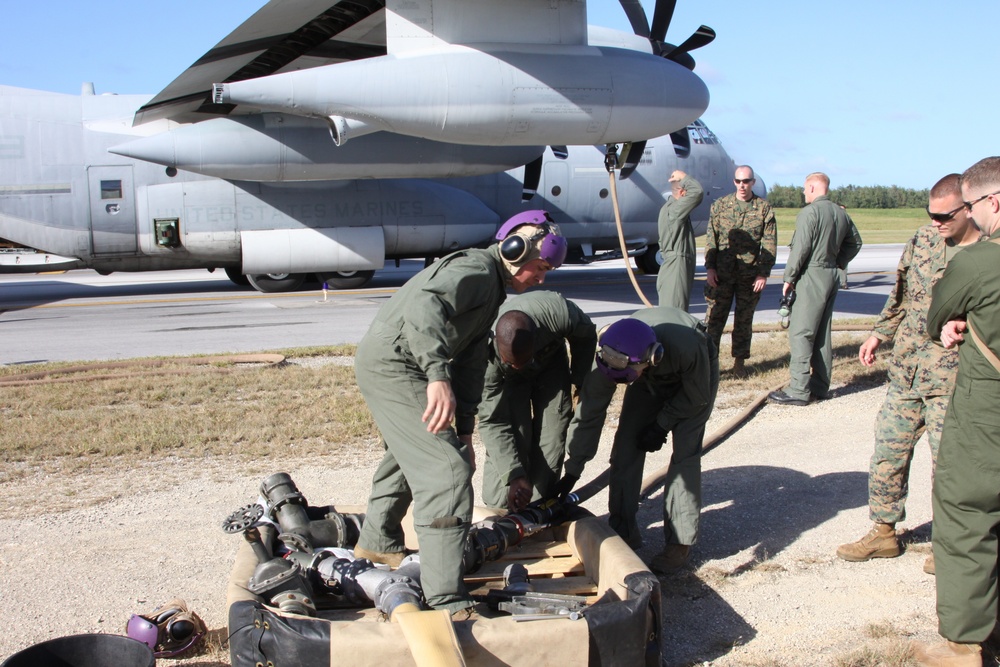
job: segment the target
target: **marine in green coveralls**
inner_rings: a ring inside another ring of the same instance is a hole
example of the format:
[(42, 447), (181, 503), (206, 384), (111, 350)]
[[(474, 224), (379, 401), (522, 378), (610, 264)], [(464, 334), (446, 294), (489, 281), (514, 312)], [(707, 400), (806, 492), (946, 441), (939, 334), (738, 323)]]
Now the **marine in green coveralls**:
[[(484, 467), (482, 500), (486, 505), (518, 511), (532, 500), (551, 497), (562, 470), (566, 431), (573, 413), (572, 387), (580, 388), (594, 357), (597, 336), (595, 325), (577, 305), (552, 291), (535, 291), (510, 300), (502, 306), (494, 331), (494, 349), (486, 373), (485, 386), (479, 408), (478, 428), (486, 450)], [(522, 334), (530, 344), (530, 362), (518, 369), (503, 359)], [(524, 324), (516, 323), (523, 317)]]
[(704, 265), (706, 270), (705, 296), (707, 309), (705, 320), (709, 335), (718, 349), (734, 299), (735, 309), (732, 339), (733, 372), (736, 377), (746, 378), (745, 361), (750, 355), (754, 313), (775, 261), (777, 239), (776, 222), (772, 207), (767, 201), (755, 195), (752, 188), (756, 178), (751, 167), (742, 164), (734, 170), (734, 181), (737, 191), (713, 202), (706, 232)]
[(356, 372), (358, 385), (381, 433), (386, 452), (374, 476), (365, 518), (354, 556), (398, 566), (405, 548), (401, 522), (411, 502), (421, 557), (421, 584), (428, 607), (459, 611), (473, 604), (463, 583), (462, 556), (473, 508), (471, 478), (475, 463), (471, 440), (476, 409), (482, 392), (488, 349), (488, 335), (508, 287), (518, 293), (543, 282), (546, 271), (562, 265), (567, 243), (543, 211), (529, 211), (513, 217), (498, 232), (499, 245), (451, 253), (411, 278), (381, 309), (357, 349)]
[[(958, 350), (948, 350), (930, 340), (927, 330), (927, 316), (933, 287), (941, 277), (949, 260), (963, 248), (983, 238), (963, 205), (959, 174), (949, 174), (931, 188), (927, 210), (932, 222), (920, 228), (906, 245), (898, 265), (895, 283), (872, 333), (860, 347), (859, 361), (870, 368), (876, 361), (876, 352), (883, 342), (893, 342), (889, 365), (889, 384), (884, 402), (876, 420), (876, 442), (870, 465), (868, 481), (870, 518), (875, 525), (860, 540), (839, 546), (836, 554), (843, 560), (858, 562), (877, 557), (895, 557), (901, 553), (894, 525), (904, 519), (910, 467), (916, 443), (926, 430), (931, 451), (932, 469), (937, 457), (942, 426), (958, 367)], [(931, 555), (924, 564), (925, 572), (934, 573), (934, 561)]]
[(784, 274), (783, 296), (795, 289), (796, 297), (791, 313), (788, 334), (790, 349), (790, 382), (787, 389), (770, 392), (768, 399), (771, 403), (804, 406), (813, 398), (821, 400), (827, 398), (831, 381), (832, 353), (831, 327), (834, 303), (839, 286), (838, 268), (843, 268), (860, 252), (862, 240), (853, 222), (843, 209), (828, 198), (830, 180), (825, 174), (817, 172), (806, 177), (804, 188), (805, 206), (798, 215)]
[(1000, 349), (1000, 156), (979, 161), (963, 173), (961, 188), (966, 208), (989, 240), (966, 248), (949, 263), (941, 280), (935, 285), (927, 321), (929, 334), (949, 348), (959, 342), (959, 365), (954, 392), (945, 417), (933, 489), (933, 549), (936, 566), (937, 613), (940, 633), (948, 642), (930, 647), (918, 646), (915, 656), (919, 665), (978, 666), (982, 664), (981, 645), (993, 632), (998, 616), (998, 565), (1000, 530), (1000, 359), (995, 358)]
[(673, 571), (683, 564), (698, 536), (701, 501), (701, 451), (706, 424), (712, 412), (719, 383), (718, 355), (700, 320), (677, 308), (663, 306), (639, 310), (629, 318), (617, 321), (601, 332), (594, 367), (587, 375), (567, 438), (567, 459), (560, 492), (568, 492), (580, 477), (587, 462), (596, 454), (607, 411), (618, 384), (627, 384), (611, 455), (609, 506), (609, 524), (634, 549), (643, 544), (637, 520), (642, 473), (647, 452), (658, 451), (672, 433), (672, 453), (664, 485), (664, 551), (652, 559), (651, 568), (659, 572)]
[(656, 285), (660, 305), (688, 310), (695, 271), (696, 257), (695, 237), (690, 214), (704, 199), (704, 191), (699, 182), (682, 171), (676, 169), (668, 180), (672, 185), (672, 197), (664, 204), (659, 213), (658, 220), (659, 248), (663, 262), (658, 271)]

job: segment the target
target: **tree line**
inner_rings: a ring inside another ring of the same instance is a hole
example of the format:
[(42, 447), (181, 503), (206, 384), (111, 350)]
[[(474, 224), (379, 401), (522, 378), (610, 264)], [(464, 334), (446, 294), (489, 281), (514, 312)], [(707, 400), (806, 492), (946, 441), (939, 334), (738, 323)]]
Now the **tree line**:
[[(830, 190), (829, 198), (838, 204), (847, 208), (883, 209), (906, 208), (924, 208), (929, 196), (929, 189), (917, 190), (895, 186), (859, 186), (850, 185)], [(804, 204), (802, 186), (784, 185), (774, 185), (768, 189), (767, 199), (772, 206), (780, 208), (801, 208)]]

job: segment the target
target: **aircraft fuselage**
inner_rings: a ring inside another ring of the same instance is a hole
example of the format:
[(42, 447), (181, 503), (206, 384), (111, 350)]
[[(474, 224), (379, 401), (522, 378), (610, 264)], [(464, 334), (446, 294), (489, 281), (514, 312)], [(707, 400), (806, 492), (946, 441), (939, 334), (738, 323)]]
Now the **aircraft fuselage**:
[[(393, 259), (439, 256), (458, 248), (487, 244), (503, 220), (525, 208), (546, 208), (561, 225), (573, 249), (586, 257), (618, 246), (603, 147), (571, 145), (564, 160), (545, 150), (537, 196), (525, 204), (521, 199), (525, 167), (511, 167), (536, 158), (543, 147), (460, 146), (377, 131), (336, 147), (323, 123), (279, 114), (215, 120), (182, 127), (164, 120), (132, 128), (131, 116), (146, 98), (130, 96), (60, 95), (0, 86), (0, 238), (43, 253), (49, 260), (0, 252), (1, 272), (25, 272), (63, 268), (91, 268), (101, 272), (221, 267), (245, 274), (375, 271)], [(625, 234), (634, 249), (656, 242), (656, 217), (670, 189), (666, 179), (674, 168), (684, 169), (702, 181), (708, 195), (693, 217), (702, 232), (712, 200), (731, 191), (732, 161), (707, 129), (699, 123), (685, 131), (650, 141), (638, 170), (617, 184)], [(688, 154), (674, 142), (686, 134)]]

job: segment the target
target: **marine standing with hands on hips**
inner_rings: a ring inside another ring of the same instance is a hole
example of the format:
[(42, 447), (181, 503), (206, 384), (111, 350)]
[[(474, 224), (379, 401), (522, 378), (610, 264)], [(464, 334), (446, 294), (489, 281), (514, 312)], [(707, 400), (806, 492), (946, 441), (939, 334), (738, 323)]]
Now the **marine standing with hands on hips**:
[(475, 466), (472, 437), (477, 406), (481, 397), (488, 350), (488, 334), (509, 288), (518, 293), (543, 282), (547, 272), (562, 265), (568, 245), (544, 210), (521, 212), (503, 224), (496, 237), (500, 242), (485, 249), (467, 249), (447, 255), (414, 276), (382, 307), (356, 351), (356, 380), (383, 438), (385, 454), (374, 476), (365, 518), (354, 556), (397, 566), (406, 553), (401, 522), (412, 500), (413, 519), (421, 554), (421, 583), (427, 606), (456, 613), (474, 605), (463, 583), (462, 557), (473, 509), (472, 473)]

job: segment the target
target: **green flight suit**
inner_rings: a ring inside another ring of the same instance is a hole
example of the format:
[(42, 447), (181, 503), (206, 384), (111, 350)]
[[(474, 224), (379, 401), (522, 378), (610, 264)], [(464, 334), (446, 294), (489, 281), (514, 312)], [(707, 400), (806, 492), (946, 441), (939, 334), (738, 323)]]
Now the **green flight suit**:
[(790, 245), (791, 249), (784, 273), (784, 282), (792, 284), (796, 291), (796, 300), (792, 308), (788, 331), (790, 350), (790, 385), (784, 390), (789, 397), (808, 401), (811, 394), (824, 399), (828, 395), (831, 379), (832, 353), (831, 327), (834, 303), (839, 286), (838, 268), (843, 268), (860, 252), (862, 240), (853, 222), (844, 210), (824, 195), (817, 198), (801, 210), (796, 219), (796, 227)]
[(762, 292), (753, 292), (753, 284), (758, 277), (768, 278), (775, 262), (777, 239), (776, 222), (772, 207), (767, 201), (755, 195), (747, 202), (740, 201), (734, 193), (718, 199), (712, 206), (705, 241), (705, 268), (715, 270), (717, 274), (717, 287), (705, 284), (706, 312), (705, 320), (709, 335), (718, 349), (733, 300), (736, 300), (732, 341), (732, 357), (739, 359), (750, 358), (753, 317)]
[(596, 328), (588, 316), (574, 303), (554, 292), (538, 291), (522, 295), (506, 302), (500, 311), (500, 316), (509, 311), (522, 311), (536, 324), (533, 360), (528, 366), (515, 370), (501, 363), (496, 354), (492, 354), (487, 370), (482, 400), (480, 404), (478, 428), (486, 450), (483, 472), (482, 502), (491, 507), (507, 507), (507, 486), (514, 479), (525, 476), (534, 488), (532, 500), (549, 497), (562, 469), (566, 431), (572, 416), (571, 384), (579, 389), (592, 363), (596, 347)]
[[(640, 378), (626, 388), (612, 450), (609, 501), (609, 524), (634, 548), (643, 542), (636, 518), (646, 452), (637, 446), (638, 437), (655, 421), (671, 435), (672, 454), (664, 484), (664, 531), (666, 544), (692, 545), (697, 541), (701, 503), (701, 451), (706, 424), (713, 409), (719, 382), (718, 354), (701, 321), (680, 309), (662, 306), (639, 310), (631, 316), (650, 325), (664, 348), (664, 358), (658, 366), (646, 368)], [(585, 464), (596, 454), (608, 407), (618, 385), (604, 375), (595, 364), (585, 380), (567, 438), (566, 474), (581, 476)]]
[(908, 493), (908, 479), (914, 448), (921, 435), (926, 431), (931, 451), (932, 470), (937, 458), (942, 426), (958, 368), (958, 352), (932, 342), (927, 332), (927, 316), (933, 287), (943, 275), (950, 253), (958, 252), (962, 247), (949, 245), (932, 224), (921, 226), (906, 245), (896, 270), (896, 281), (872, 333), (879, 340), (893, 342), (889, 365), (889, 386), (885, 400), (876, 420), (876, 444), (871, 460), (868, 480), (870, 517), (874, 523), (894, 524), (905, 519), (905, 503)]
[[(967, 330), (959, 349), (959, 365), (955, 388), (944, 422), (933, 489), (933, 545), (937, 583), (937, 609), (941, 636), (956, 643), (978, 643), (987, 639), (998, 619), (998, 539), (1000, 531), (1000, 374), (985, 357)], [(995, 356), (1000, 348), (1000, 229), (985, 242), (966, 248), (949, 262), (942, 279), (935, 285), (927, 322), (931, 337), (938, 340), (943, 326), (952, 319), (965, 319)]]
[(691, 176), (686, 176), (678, 184), (687, 192), (679, 198), (670, 197), (659, 212), (658, 221), (659, 247), (663, 262), (658, 271), (656, 285), (660, 305), (688, 310), (695, 271), (696, 257), (695, 237), (691, 221), (690, 214), (703, 200), (704, 192), (700, 183)]
[[(473, 492), (468, 448), (457, 437), (473, 432), (476, 409), (482, 392), (488, 349), (488, 333), (503, 300), (509, 276), (495, 245), (485, 250), (472, 249), (449, 254), (410, 279), (381, 309), (357, 349), (356, 372), (358, 385), (381, 433), (386, 452), (374, 476), (365, 518), (358, 544), (371, 551), (398, 552), (405, 548), (401, 521), (411, 502), (421, 558), (421, 583), (428, 606), (458, 611), (473, 604), (463, 583), (462, 554), (473, 510)], [(449, 380), (457, 402), (455, 426), (432, 435), (421, 420), (427, 404), (426, 385), (437, 380)]]

